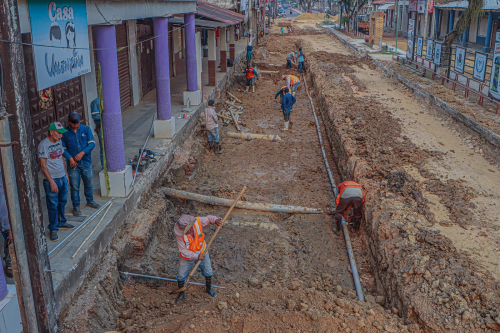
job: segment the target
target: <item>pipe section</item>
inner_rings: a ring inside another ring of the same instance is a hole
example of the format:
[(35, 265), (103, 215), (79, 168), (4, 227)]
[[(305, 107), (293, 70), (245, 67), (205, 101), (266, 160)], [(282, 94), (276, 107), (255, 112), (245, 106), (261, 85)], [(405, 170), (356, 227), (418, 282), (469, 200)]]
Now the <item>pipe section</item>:
[[(281, 139), (278, 135), (274, 135), (270, 134), (269, 135), (259, 134), (245, 133), (227, 132), (227, 135), (232, 138), (236, 138), (248, 140), (249, 141), (255, 139), (265, 140), (267, 141), (276, 142), (281, 141)], [(237, 124), (237, 122), (234, 123)], [(233, 120), (234, 122), (234, 117)]]
[[(175, 279), (159, 277), (146, 275), (139, 274), (122, 271), (120, 271), (118, 272), (127, 276), (131, 276), (138, 277), (154, 279), (158, 280), (162, 280), (172, 282), (177, 282), (177, 280)], [(205, 284), (194, 282), (188, 282), (188, 284), (201, 286), (205, 286)], [(218, 286), (212, 285), (213, 288), (225, 289), (225, 287)]]
[[(364, 297), (358, 274), (357, 267), (355, 261), (348, 230), (347, 227), (347, 223), (343, 217), (342, 220), (342, 224), (345, 241), (352, 272), (353, 277), (356, 290), (357, 294), (359, 300), (364, 301)], [(310, 100), (315, 121), (320, 145), (322, 151), (323, 157), (330, 181), (335, 198), (338, 194), (338, 191), (325, 154), (323, 143), (318, 120), (315, 111), (313, 101), (308, 91), (305, 76), (303, 78), (307, 94)]]
[[(320, 214), (324, 212), (320, 209), (311, 208), (296, 206), (261, 203), (252, 203), (244, 201), (239, 201), (235, 206), (236, 208), (260, 211), (262, 211), (292, 213), (307, 214)], [(162, 191), (165, 195), (182, 199), (201, 202), (212, 205), (231, 207), (234, 201), (232, 200), (211, 196), (207, 196), (174, 189), (170, 188), (162, 187)]]

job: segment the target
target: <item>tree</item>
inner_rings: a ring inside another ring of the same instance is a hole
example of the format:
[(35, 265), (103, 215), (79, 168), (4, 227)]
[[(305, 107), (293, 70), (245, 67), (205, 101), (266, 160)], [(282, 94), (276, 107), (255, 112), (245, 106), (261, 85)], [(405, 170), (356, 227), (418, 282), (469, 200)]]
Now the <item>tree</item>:
[(471, 22), (476, 21), (483, 13), (482, 6), (483, 8), (483, 0), (469, 0), (469, 6), (459, 18), (454, 27), (453, 30), (448, 33), (445, 37), (443, 44), (446, 47), (450, 47), (459, 35), (460, 35), (470, 26)]
[(349, 22), (354, 21), (356, 21), (357, 17), (354, 17), (359, 11), (367, 2), (367, 0), (340, 0), (341, 4), (343, 4), (344, 7), (346, 11), (348, 25), (347, 23), (347, 29), (349, 32), (349, 26), (350, 26)]

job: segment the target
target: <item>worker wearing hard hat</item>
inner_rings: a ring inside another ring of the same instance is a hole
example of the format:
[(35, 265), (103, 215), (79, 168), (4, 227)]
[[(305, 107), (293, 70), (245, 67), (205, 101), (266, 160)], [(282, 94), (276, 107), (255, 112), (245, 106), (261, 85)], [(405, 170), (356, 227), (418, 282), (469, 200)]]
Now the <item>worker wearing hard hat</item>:
[(292, 75), (283, 75), (282, 78), (284, 80), (287, 82), (287, 87), (291, 90), (291, 94), (294, 96), (295, 96), (297, 89), (300, 83), (300, 79), (296, 76)]
[(360, 185), (353, 181), (346, 181), (338, 185), (338, 193), (336, 197), (336, 210), (335, 214), (336, 222), (336, 228), (334, 228), (335, 231), (339, 230), (340, 231), (342, 227), (342, 218), (344, 213), (352, 208), (353, 208), (353, 229), (358, 230), (360, 226), (360, 221), (362, 217), (362, 210), (365, 200), (365, 196)]

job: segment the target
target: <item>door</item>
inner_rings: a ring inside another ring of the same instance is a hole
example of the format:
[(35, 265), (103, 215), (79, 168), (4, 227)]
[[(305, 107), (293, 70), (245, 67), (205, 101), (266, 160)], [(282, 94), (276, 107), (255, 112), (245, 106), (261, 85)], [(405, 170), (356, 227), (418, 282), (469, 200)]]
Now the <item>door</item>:
[(149, 19), (145, 20), (137, 21), (137, 39), (139, 43), (140, 55), (141, 82), (142, 88), (142, 96), (144, 96), (151, 91), (156, 88), (155, 62), (154, 45), (154, 38), (153, 24), (152, 20)]
[(127, 27), (125, 21), (121, 25), (117, 25), (116, 28), (117, 57), (118, 63), (119, 86), (120, 90), (120, 100), (121, 112), (126, 111), (131, 105), (131, 85), (130, 80), (129, 61), (128, 38), (127, 31)]

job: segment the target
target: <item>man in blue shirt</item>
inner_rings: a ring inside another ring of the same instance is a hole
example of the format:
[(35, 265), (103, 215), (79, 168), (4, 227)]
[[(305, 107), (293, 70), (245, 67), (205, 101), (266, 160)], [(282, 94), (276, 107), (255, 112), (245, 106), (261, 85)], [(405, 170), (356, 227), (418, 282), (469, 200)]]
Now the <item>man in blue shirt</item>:
[(103, 151), (101, 125), (101, 118), (99, 104), (99, 98), (95, 98), (91, 103), (91, 115), (96, 127), (95, 126), (95, 131), (98, 137), (100, 150), (100, 157), (101, 167), (104, 168), (103, 159)]
[(73, 214), (76, 216), (81, 216), (80, 205), (80, 197), (79, 193), (80, 185), (80, 179), (82, 179), (84, 184), (84, 193), (87, 200), (87, 206), (94, 208), (98, 208), (101, 206), (94, 202), (93, 195), (93, 174), (91, 156), (91, 152), (95, 146), (93, 134), (89, 126), (80, 124), (80, 116), (78, 112), (72, 112), (69, 116), (69, 125), (67, 128), (67, 132), (63, 134), (62, 142), (65, 149), (63, 156), (67, 159), (68, 165), (67, 170), (70, 182), (71, 194), (71, 198), (73, 206)]
[(305, 59), (305, 55), (301, 48), (299, 48), (298, 59), (298, 65), (299, 73), (302, 74), (305, 69), (304, 63)]
[(289, 128), (290, 116), (292, 110), (292, 106), (296, 103), (296, 99), (290, 92), (288, 87), (287, 86), (284, 90), (285, 94), (283, 97), (281, 106), (284, 116), (284, 126), (283, 131), (288, 131)]

